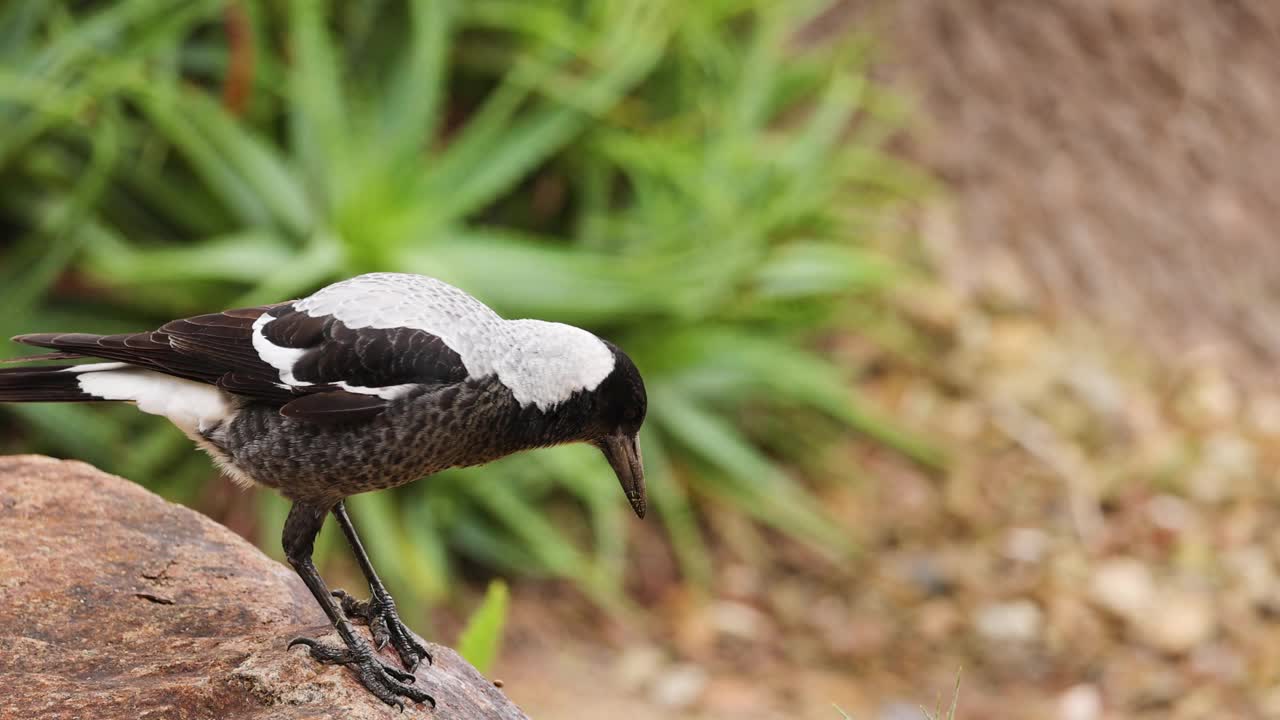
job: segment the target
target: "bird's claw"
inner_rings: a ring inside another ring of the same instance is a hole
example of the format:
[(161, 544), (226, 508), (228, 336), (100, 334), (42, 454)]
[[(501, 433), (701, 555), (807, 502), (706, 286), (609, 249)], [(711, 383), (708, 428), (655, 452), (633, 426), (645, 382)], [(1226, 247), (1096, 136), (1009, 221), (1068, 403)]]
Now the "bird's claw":
[(411, 671), (424, 659), (429, 665), (433, 662), (431, 654), (423, 644), (419, 642), (399, 618), (394, 602), (390, 596), (377, 593), (368, 601), (361, 601), (340, 589), (332, 590), (332, 595), (340, 601), (341, 609), (349, 620), (369, 626), (375, 646), (379, 651), (389, 643), (394, 646), (405, 668)]
[(301, 645), (308, 648), (313, 659), (323, 664), (340, 664), (353, 667), (362, 685), (382, 701), (403, 711), (404, 705), (400, 698), (405, 697), (416, 702), (429, 704), (433, 709), (436, 705), (434, 698), (422, 690), (411, 685), (416, 680), (415, 676), (392, 666), (375, 656), (368, 644), (359, 639), (353, 647), (330, 646), (308, 637), (298, 637), (290, 641), (288, 649)]

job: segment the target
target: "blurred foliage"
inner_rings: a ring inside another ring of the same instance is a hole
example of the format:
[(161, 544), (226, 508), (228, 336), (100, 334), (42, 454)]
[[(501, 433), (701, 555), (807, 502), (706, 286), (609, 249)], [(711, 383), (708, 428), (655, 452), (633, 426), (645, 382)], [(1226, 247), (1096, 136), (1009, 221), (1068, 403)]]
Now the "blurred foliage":
[(456, 646), (456, 651), (482, 673), (488, 672), (492, 667), (500, 648), (507, 615), (509, 592), (505, 582), (495, 579), (490, 582), (482, 603), (471, 615), (459, 636)]
[[(299, 296), (331, 281), (369, 270), (419, 271), (461, 286), (510, 317), (531, 316), (585, 325), (627, 349), (647, 378), (651, 409), (643, 440), (653, 509), (665, 525), (686, 576), (701, 583), (710, 575), (697, 501), (709, 497), (838, 557), (855, 549), (810, 493), (777, 464), (794, 444), (776, 435), (847, 426), (929, 465), (939, 462), (933, 449), (862, 408), (849, 389), (851, 374), (809, 351), (816, 333), (849, 325), (849, 299), (872, 303), (899, 275), (866, 241), (896, 206), (921, 188), (918, 176), (881, 151), (899, 116), (895, 104), (867, 80), (864, 43), (848, 34), (806, 43), (796, 37), (820, 24), (825, 3), (757, 0), (454, 0), (349, 3), (183, 0), (60, 3), (8, 0), (0, 13), (0, 301), (0, 332), (138, 330), (172, 317)], [(604, 461), (590, 448), (565, 448), (517, 457), (350, 502), (379, 566), (408, 603), (437, 600), (448, 584), (455, 552), (501, 570), (569, 577), (601, 601), (618, 596), (624, 566), (627, 508)], [(5, 406), (28, 431), (21, 446), (84, 458), (189, 503), (210, 471), (179, 433), (130, 409), (68, 406)], [(260, 505), (269, 549), (286, 504), (265, 494)], [(542, 510), (551, 501), (579, 507), (583, 528), (552, 522)]]

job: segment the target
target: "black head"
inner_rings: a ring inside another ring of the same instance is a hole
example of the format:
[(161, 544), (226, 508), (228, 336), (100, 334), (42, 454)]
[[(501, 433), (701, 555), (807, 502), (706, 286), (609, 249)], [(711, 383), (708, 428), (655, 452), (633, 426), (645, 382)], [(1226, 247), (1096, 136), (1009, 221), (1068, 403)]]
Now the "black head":
[(647, 412), (647, 396), (642, 378), (631, 359), (614, 345), (608, 344), (615, 357), (614, 369), (594, 391), (594, 405), (589, 441), (603, 452), (617, 475), (620, 483), (637, 516), (643, 517), (646, 509), (645, 489), (643, 467), (638, 441), (638, 434)]

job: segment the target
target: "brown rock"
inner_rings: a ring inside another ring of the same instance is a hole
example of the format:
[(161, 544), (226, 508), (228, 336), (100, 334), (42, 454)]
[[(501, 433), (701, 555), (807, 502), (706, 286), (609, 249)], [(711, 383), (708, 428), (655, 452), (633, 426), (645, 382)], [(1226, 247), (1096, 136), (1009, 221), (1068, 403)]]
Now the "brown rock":
[(286, 651), (287, 640), (298, 635), (324, 635), (337, 643), (320, 608), (291, 570), (273, 561), (232, 532), (197, 513), (165, 501), (136, 485), (79, 463), (30, 456), (0, 458), (0, 684), (0, 718), (86, 719), (147, 718), (182, 719), (224, 718), (255, 719), (438, 717), (453, 720), (526, 718), (514, 704), (451, 649), (430, 644), (436, 663), (417, 669), (418, 683), (439, 701), (436, 711), (410, 704), (403, 716), (366, 692), (345, 667), (318, 665), (302, 650)]

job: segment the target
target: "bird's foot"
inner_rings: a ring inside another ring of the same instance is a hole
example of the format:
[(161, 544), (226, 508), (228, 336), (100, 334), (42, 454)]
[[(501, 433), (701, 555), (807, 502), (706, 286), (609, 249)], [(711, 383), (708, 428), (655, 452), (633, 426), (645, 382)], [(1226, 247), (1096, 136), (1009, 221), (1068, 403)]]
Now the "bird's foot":
[(434, 698), (420, 689), (409, 684), (416, 680), (415, 676), (391, 666), (377, 657), (367, 642), (360, 638), (354, 638), (349, 647), (337, 647), (324, 644), (312, 638), (300, 637), (290, 640), (289, 648), (299, 645), (307, 646), (313, 658), (323, 664), (343, 664), (353, 668), (363, 686), (385, 703), (403, 710), (404, 704), (400, 698), (404, 697), (416, 702), (429, 704), (433, 709), (436, 705)]
[(376, 647), (379, 651), (390, 642), (396, 650), (405, 668), (412, 672), (421, 660), (432, 663), (432, 656), (424, 645), (418, 641), (400, 619), (393, 600), (388, 594), (375, 592), (370, 601), (359, 601), (344, 591), (339, 589), (332, 591), (332, 595), (339, 599), (342, 611), (348, 619), (369, 626)]

